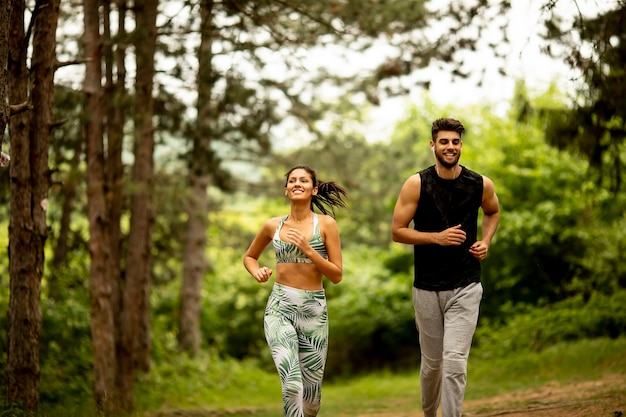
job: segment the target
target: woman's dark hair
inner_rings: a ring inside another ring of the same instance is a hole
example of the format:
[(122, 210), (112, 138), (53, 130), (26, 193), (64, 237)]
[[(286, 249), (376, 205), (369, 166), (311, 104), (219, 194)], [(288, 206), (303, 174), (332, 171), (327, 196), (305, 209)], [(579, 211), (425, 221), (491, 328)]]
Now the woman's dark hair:
[(431, 132), (432, 140), (435, 141), (437, 137), (438, 131), (453, 131), (459, 133), (459, 135), (464, 135), (465, 129), (461, 122), (455, 119), (451, 118), (441, 118), (436, 120), (432, 124)]
[(302, 169), (308, 173), (311, 176), (313, 185), (318, 188), (318, 194), (314, 195), (311, 201), (311, 211), (316, 207), (323, 214), (334, 216), (334, 208), (337, 207), (346, 208), (347, 204), (344, 202), (344, 198), (347, 198), (347, 193), (346, 189), (334, 181), (328, 182), (318, 181), (315, 170), (306, 165), (295, 165), (285, 175), (286, 180), (285, 187), (287, 186), (287, 182), (291, 173), (297, 169)]

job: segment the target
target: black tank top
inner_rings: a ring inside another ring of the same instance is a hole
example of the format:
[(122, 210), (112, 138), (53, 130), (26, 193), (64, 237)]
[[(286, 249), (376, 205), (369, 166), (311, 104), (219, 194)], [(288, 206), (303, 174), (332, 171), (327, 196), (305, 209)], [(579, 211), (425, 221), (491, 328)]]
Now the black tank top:
[(466, 240), (461, 246), (414, 245), (414, 287), (432, 291), (449, 290), (465, 286), (473, 282), (480, 282), (481, 263), (469, 253), (469, 248), (477, 239), (477, 227), (478, 211), (482, 203), (483, 187), (483, 180), (481, 175), (462, 166), (460, 176), (455, 179), (443, 179), (438, 176), (434, 165), (419, 172), (421, 180), (420, 197), (414, 219), (414, 229), (424, 232), (438, 232), (459, 224), (466, 233)]

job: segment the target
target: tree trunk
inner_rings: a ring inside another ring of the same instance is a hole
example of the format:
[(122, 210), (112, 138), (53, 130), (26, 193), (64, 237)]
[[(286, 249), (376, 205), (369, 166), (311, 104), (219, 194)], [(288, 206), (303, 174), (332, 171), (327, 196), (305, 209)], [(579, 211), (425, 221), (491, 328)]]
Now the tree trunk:
[(38, 409), (40, 368), (39, 359), (39, 343), (42, 323), (40, 303), (41, 280), (44, 267), (44, 247), (47, 237), (46, 210), (49, 181), (48, 152), (52, 122), (52, 111), (54, 83), (56, 32), (59, 9), (59, 0), (39, 2), (34, 13), (33, 48), (31, 60), (30, 79), (26, 61), (28, 40), (23, 31), (25, 6), (23, 2), (16, 1), (12, 13), (12, 31), (8, 69), (10, 74), (9, 85), (9, 103), (22, 103), (27, 101), (30, 86), (32, 111), (19, 114), (10, 120), (10, 133), (11, 147), (14, 157), (10, 167), (11, 211), (9, 238), (10, 301), (9, 306), (7, 363), (6, 368), (7, 390), (6, 401), (11, 405), (20, 403), (30, 411)]
[(114, 315), (109, 268), (110, 245), (108, 232), (109, 224), (104, 186), (105, 182), (103, 128), (102, 88), (101, 83), (102, 72), (101, 67), (99, 13), (99, 2), (95, 0), (84, 0), (84, 47), (87, 60), (84, 87), (88, 117), (85, 127), (87, 158), (87, 188), (89, 227), (90, 234), (89, 247), (91, 258), (91, 325), (94, 371), (94, 392), (97, 409), (100, 413), (115, 412), (120, 409), (118, 385), (116, 385), (115, 372), (117, 368), (115, 341)]
[(134, 376), (137, 369), (145, 371), (149, 370), (151, 349), (149, 319), (150, 312), (149, 303), (152, 232), (153, 221), (152, 192), (154, 173), (153, 153), (154, 149), (153, 106), (153, 97), (154, 57), (157, 33), (156, 28), (157, 0), (141, 0), (135, 2), (135, 19), (137, 28), (134, 41), (136, 53), (137, 74), (136, 79), (135, 138), (135, 157), (132, 173), (131, 215), (126, 276), (126, 286), (123, 301), (122, 328), (122, 346), (123, 352), (120, 356), (120, 386), (124, 395), (123, 403), (126, 410), (133, 409), (133, 396)]
[(154, 212), (152, 202), (154, 175), (154, 128), (152, 119), (154, 111), (153, 87), (154, 83), (156, 42), (157, 36), (156, 20), (158, 9), (158, 0), (143, 0), (135, 3), (136, 21), (138, 26), (146, 30), (138, 31), (135, 45), (137, 53), (137, 79), (136, 86), (138, 106), (135, 111), (136, 119), (136, 137), (138, 141), (135, 148), (135, 163), (133, 171), (133, 183), (140, 184), (140, 192), (134, 195), (135, 199), (131, 201), (131, 234), (134, 222), (137, 238), (136, 245), (131, 245), (129, 235), (129, 250), (130, 264), (142, 258), (141, 269), (136, 275), (140, 283), (141, 295), (139, 328), (137, 334), (135, 364), (140, 371), (149, 372), (151, 365), (151, 350), (150, 305), (149, 298), (151, 282), (151, 269), (152, 230), (154, 221)]
[[(103, 6), (105, 47), (104, 48), (106, 88), (105, 93), (105, 104), (107, 115), (106, 131), (108, 152), (106, 161), (107, 203), (109, 218), (108, 238), (110, 243), (110, 250), (108, 271), (110, 275), (115, 328), (116, 351), (118, 358), (123, 351), (121, 335), (122, 291), (122, 240), (121, 222), (123, 203), (123, 181), (124, 169), (122, 161), (123, 137), (123, 132), (125, 121), (124, 112), (127, 111), (125, 83), (126, 76), (125, 61), (126, 50), (124, 41), (118, 42), (114, 53), (112, 48), (113, 40), (111, 35), (110, 2), (104, 2)], [(118, 19), (117, 38), (123, 40), (126, 36), (125, 26), (127, 10), (125, 0), (117, 1)], [(116, 371), (117, 386), (121, 386), (120, 375), (123, 371), (118, 367)]]
[(207, 193), (208, 177), (190, 173), (190, 195), (188, 201), (188, 218), (184, 254), (183, 276), (180, 296), (181, 300), (179, 345), (181, 350), (194, 356), (199, 352), (201, 345), (201, 325), (200, 321), (201, 309), (201, 296), (202, 282), (207, 266), (205, 251), (207, 239), (206, 237), (208, 209), (208, 198)]
[(77, 194), (77, 190), (82, 180), (82, 175), (78, 176), (78, 168), (81, 164), (83, 152), (83, 141), (77, 138), (73, 149), (74, 153), (71, 164), (70, 173), (63, 185), (63, 189), (60, 194), (63, 199), (61, 210), (61, 217), (59, 221), (59, 228), (58, 237), (54, 246), (53, 257), (51, 265), (53, 270), (50, 279), (50, 284), (48, 290), (48, 296), (52, 299), (59, 299), (63, 290), (62, 285), (68, 283), (60, 283), (56, 275), (61, 272), (67, 261), (68, 245), (71, 229), (71, 225), (72, 215), (74, 211)]
[(0, 96), (0, 151), (2, 151), (3, 138), (9, 121), (10, 111), (8, 104), (7, 88), (8, 84), (8, 76), (7, 71), (9, 51), (9, 36), (11, 24), (11, 18), (12, 0), (0, 0), (0, 89), (1, 87)]
[[(8, 338), (6, 374), (6, 400), (9, 405), (23, 403), (27, 409), (35, 410), (38, 404), (39, 362), (38, 344), (40, 335), (41, 315), (38, 307), (33, 308), (39, 302), (40, 272), (36, 269), (42, 266), (41, 255), (37, 250), (39, 236), (35, 232), (33, 214), (33, 203), (29, 136), (30, 126), (28, 112), (22, 112), (10, 118), (9, 127), (12, 161), (10, 165), (10, 174), (11, 213), (9, 229), (9, 253), (10, 297), (8, 315)], [(28, 69), (26, 65), (27, 45), (23, 28), (25, 7), (23, 0), (16, 0), (13, 5), (11, 21), (11, 30), (8, 65), (9, 104), (28, 102)]]
[(211, 92), (213, 88), (212, 64), (213, 22), (213, 0), (203, 0), (201, 7), (201, 41), (198, 53), (199, 65), (198, 73), (197, 126), (194, 139), (189, 172), (189, 181), (191, 192), (188, 203), (188, 218), (184, 255), (183, 277), (181, 291), (180, 335), (179, 339), (180, 349), (194, 355), (199, 352), (201, 345), (201, 298), (202, 280), (208, 268), (208, 262), (205, 254), (207, 238), (209, 202), (207, 192), (211, 180), (210, 172), (213, 156), (211, 147), (212, 137), (211, 123), (215, 120), (212, 110)]

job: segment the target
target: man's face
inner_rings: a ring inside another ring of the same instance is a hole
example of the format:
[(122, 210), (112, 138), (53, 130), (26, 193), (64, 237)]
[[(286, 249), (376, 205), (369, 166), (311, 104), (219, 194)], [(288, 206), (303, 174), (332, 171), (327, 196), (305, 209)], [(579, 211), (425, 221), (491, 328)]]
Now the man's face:
[(433, 152), (437, 160), (442, 165), (447, 168), (452, 168), (457, 164), (461, 155), (462, 143), (460, 133), (453, 131), (439, 131), (435, 141), (430, 142)]

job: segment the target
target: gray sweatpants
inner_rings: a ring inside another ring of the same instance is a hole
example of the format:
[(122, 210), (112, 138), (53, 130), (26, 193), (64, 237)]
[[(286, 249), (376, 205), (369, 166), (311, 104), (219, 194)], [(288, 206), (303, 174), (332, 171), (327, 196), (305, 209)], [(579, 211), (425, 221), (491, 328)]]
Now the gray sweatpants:
[(467, 365), (472, 339), (476, 328), (483, 291), (482, 283), (473, 283), (468, 286), (447, 291), (430, 291), (413, 288), (413, 301), (421, 353), (420, 380), (424, 417), (436, 417), (441, 402), (442, 417), (461, 417), (467, 376)]

